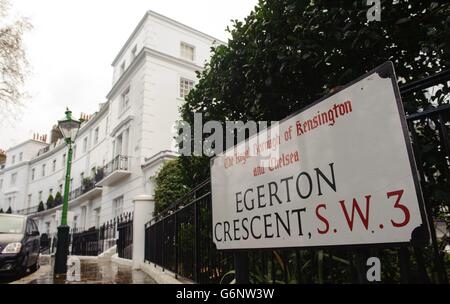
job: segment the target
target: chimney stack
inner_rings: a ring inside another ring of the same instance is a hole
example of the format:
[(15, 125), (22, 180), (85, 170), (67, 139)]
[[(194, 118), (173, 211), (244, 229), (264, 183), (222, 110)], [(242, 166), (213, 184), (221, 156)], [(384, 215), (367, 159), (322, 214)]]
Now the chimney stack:
[(5, 163), (6, 161), (6, 152), (4, 150), (0, 149), (0, 165)]
[(60, 130), (57, 125), (54, 125), (51, 131), (50, 140), (50, 144), (52, 144), (56, 143), (59, 139), (63, 138), (62, 134)]

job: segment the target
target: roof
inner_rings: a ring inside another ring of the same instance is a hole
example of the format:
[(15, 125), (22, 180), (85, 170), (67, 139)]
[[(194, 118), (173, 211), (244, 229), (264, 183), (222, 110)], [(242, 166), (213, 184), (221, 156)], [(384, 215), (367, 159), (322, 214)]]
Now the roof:
[(43, 146), (49, 145), (49, 144), (44, 142), (32, 139), (28, 139), (30, 140), (27, 140), (14, 146), (9, 148), (6, 152), (8, 152), (9, 151), (17, 148), (28, 143), (34, 143), (39, 144)]
[(185, 30), (189, 31), (197, 35), (204, 37), (204, 38), (218, 42), (222, 44), (226, 44), (226, 43), (217, 38), (195, 29), (191, 27), (181, 23), (175, 20), (150, 10), (148, 10), (136, 27), (121, 49), (118, 54), (113, 61), (112, 64), (114, 66), (123, 54), (130, 43), (136, 36), (139, 31), (144, 24), (148, 17), (151, 16), (160, 20), (168, 23), (178, 27)]

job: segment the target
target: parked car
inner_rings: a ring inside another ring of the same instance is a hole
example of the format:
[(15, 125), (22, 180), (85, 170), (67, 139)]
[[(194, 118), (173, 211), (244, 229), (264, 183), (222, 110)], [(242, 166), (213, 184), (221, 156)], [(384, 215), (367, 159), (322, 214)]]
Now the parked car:
[(40, 240), (38, 227), (32, 219), (26, 216), (6, 214), (0, 214), (0, 274), (4, 274), (21, 275), (25, 273), (27, 269), (34, 271), (38, 269), (39, 265)]

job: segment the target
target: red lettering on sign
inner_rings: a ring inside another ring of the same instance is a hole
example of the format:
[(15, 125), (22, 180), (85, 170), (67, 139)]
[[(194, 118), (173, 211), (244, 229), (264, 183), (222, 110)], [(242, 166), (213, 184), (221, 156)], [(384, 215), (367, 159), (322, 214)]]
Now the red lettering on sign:
[(392, 220), (391, 221), (394, 227), (402, 227), (408, 224), (408, 223), (410, 219), (410, 213), (407, 207), (400, 202), (402, 196), (404, 192), (404, 190), (399, 190), (397, 191), (388, 192), (387, 195), (388, 199), (389, 198), (393, 196), (397, 196), (396, 203), (395, 201), (394, 208), (398, 208), (401, 209), (404, 214), (404, 218), (403, 222), (399, 223), (397, 223)]
[(366, 200), (366, 204), (365, 217), (355, 197), (353, 200), (351, 214), (351, 218), (350, 218), (345, 205), (345, 200), (343, 200), (339, 201), (343, 210), (346, 220), (351, 231), (353, 230), (354, 218), (355, 210), (356, 210), (366, 230), (368, 229), (369, 219), (369, 208), (371, 195), (367, 195), (365, 196)]
[(329, 223), (327, 219), (319, 213), (319, 209), (324, 208), (322, 209), (326, 209), (326, 205), (325, 204), (321, 204), (317, 206), (315, 212), (316, 210), (316, 215), (319, 219), (320, 220), (325, 224), (325, 229), (323, 230), (319, 230), (321, 229), (317, 228), (318, 233), (320, 234), (324, 234), (328, 232), (329, 230)]

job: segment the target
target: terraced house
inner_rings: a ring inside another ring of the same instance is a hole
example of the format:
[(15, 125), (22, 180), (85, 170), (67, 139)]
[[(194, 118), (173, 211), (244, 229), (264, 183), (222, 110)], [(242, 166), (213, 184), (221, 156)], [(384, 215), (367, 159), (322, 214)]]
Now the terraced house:
[[(163, 161), (175, 157), (174, 124), (179, 115), (178, 109), (190, 89), (195, 85), (196, 74), (210, 57), (210, 47), (222, 42), (208, 35), (149, 10), (139, 23), (113, 61), (113, 81), (111, 89), (107, 94), (107, 101), (99, 105), (98, 111), (92, 115), (85, 115), (74, 146), (68, 218), (69, 226), (84, 229), (99, 225), (124, 212), (131, 211), (133, 198), (142, 194), (152, 195), (153, 185), (150, 177), (155, 175)], [(5, 211), (10, 207), (13, 213), (33, 214), (42, 233), (55, 233), (61, 217), (60, 197), (63, 193), (67, 151), (67, 147), (57, 129), (53, 129), (49, 140), (44, 136), (37, 136), (5, 151), (6, 161), (0, 170), (0, 207)]]

